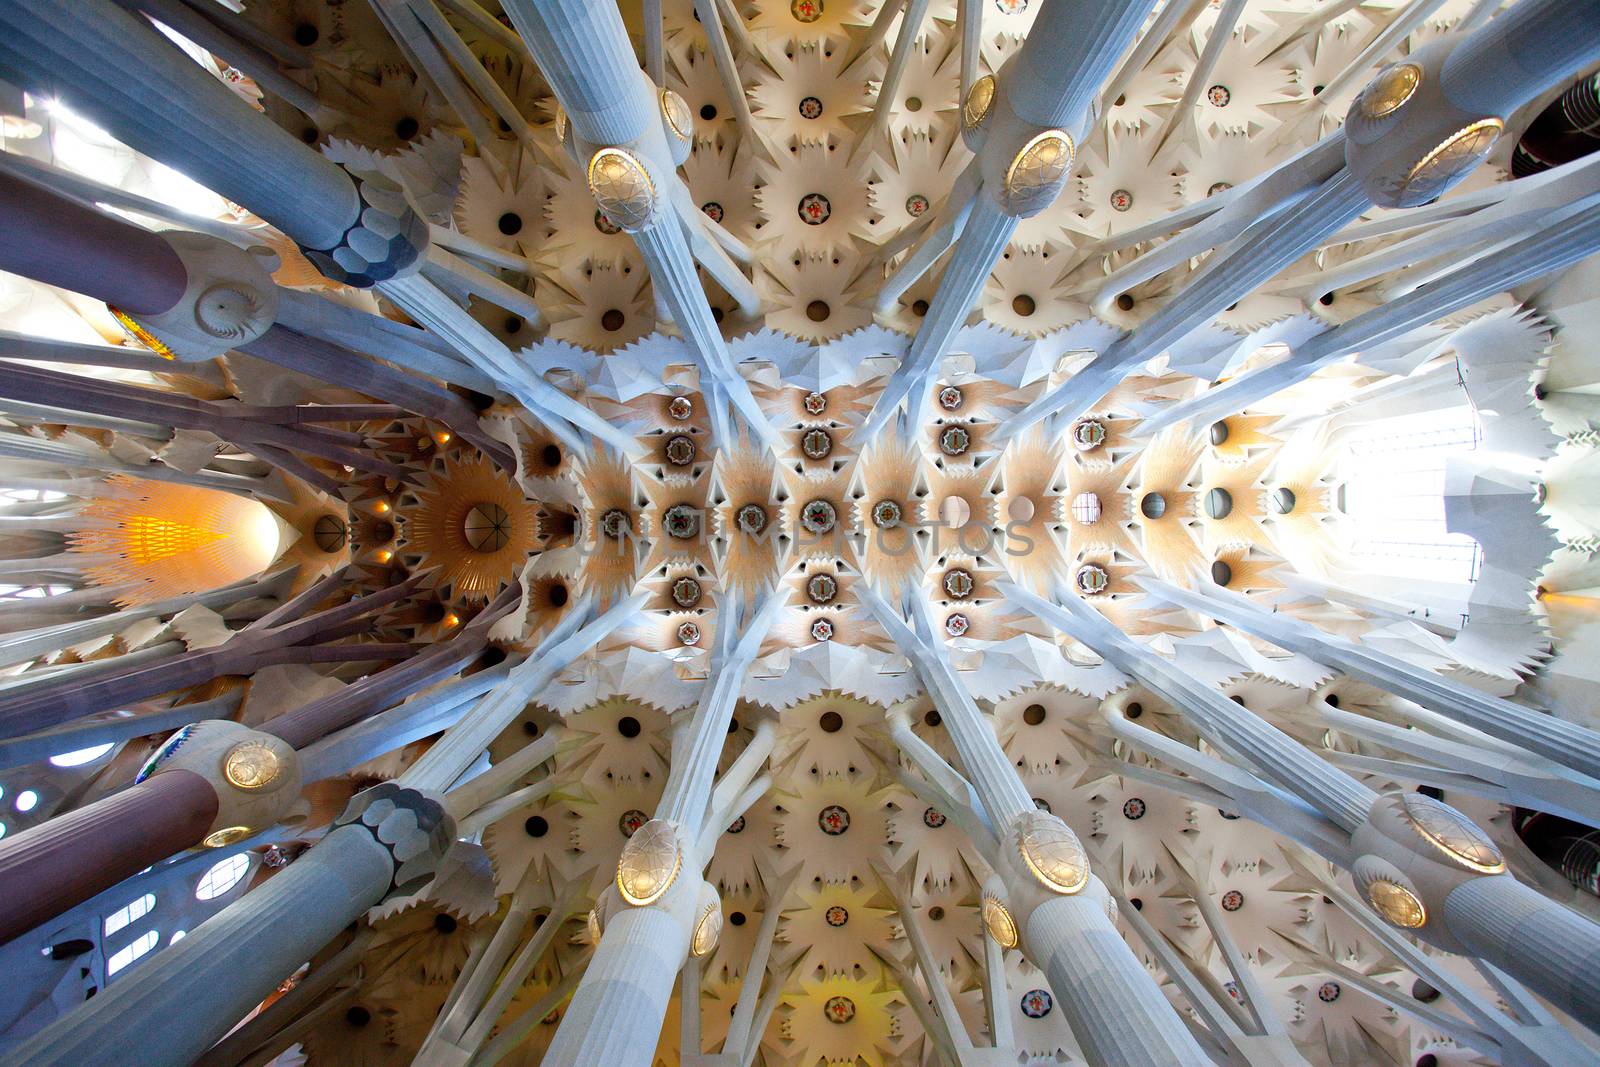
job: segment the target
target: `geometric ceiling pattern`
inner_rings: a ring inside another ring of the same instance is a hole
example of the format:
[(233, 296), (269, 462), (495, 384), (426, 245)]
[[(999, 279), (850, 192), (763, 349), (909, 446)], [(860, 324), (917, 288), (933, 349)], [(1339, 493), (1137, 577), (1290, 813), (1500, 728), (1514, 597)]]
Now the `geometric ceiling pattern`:
[(0, 888), (17, 912), (3, 923), (0, 1063), (349, 1064), (1572, 1064), (1600, 1056), (1595, 597), (1599, 587), (1597, 267), (1600, 26), (1586, 4), (1561, 0), (882, 0), (130, 0), (0, 7), (0, 358)]

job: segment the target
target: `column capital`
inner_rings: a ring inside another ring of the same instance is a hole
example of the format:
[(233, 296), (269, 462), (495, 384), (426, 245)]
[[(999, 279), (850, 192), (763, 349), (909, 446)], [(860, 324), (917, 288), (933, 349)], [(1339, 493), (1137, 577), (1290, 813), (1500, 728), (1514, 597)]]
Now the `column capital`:
[(1459, 885), (1478, 878), (1506, 876), (1503, 856), (1487, 835), (1464, 814), (1435, 799), (1415, 792), (1389, 792), (1376, 798), (1363, 825), (1352, 834), (1353, 853), (1357, 858), (1351, 866), (1352, 877), (1367, 902), (1391, 925), (1410, 930), (1448, 952), (1467, 953), (1441, 920), (1446, 899)]
[(162, 231), (158, 236), (170, 246), (184, 267), (188, 279), (184, 293), (174, 305), (158, 314), (136, 314), (117, 307), (110, 308), (124, 328), (161, 355), (184, 362), (202, 362), (219, 357), (228, 350), (255, 341), (275, 323), (280, 293), (261, 257), (214, 236), (186, 230)]
[(302, 778), (298, 753), (284, 740), (228, 720), (205, 720), (183, 727), (168, 738), (145, 763), (136, 776), (135, 784), (173, 770), (188, 770), (205, 779), (217, 795), (218, 811), (201, 844), (206, 847), (223, 847), (279, 822), (299, 799)]
[(380, 283), (408, 276), (421, 270), (430, 242), (428, 224), (412, 204), (401, 186), (380, 172), (356, 169), (339, 164), (353, 182), (359, 203), (358, 215), (337, 244), (321, 250), (302, 246), (302, 251), (327, 278), (358, 288), (369, 288)]
[(419, 790), (385, 782), (356, 794), (336, 821), (333, 827), (359, 826), (369, 831), (377, 842), (390, 853), (394, 870), (387, 896), (400, 895), (417, 891), (433, 878), (455, 837), (455, 823), (437, 799)]

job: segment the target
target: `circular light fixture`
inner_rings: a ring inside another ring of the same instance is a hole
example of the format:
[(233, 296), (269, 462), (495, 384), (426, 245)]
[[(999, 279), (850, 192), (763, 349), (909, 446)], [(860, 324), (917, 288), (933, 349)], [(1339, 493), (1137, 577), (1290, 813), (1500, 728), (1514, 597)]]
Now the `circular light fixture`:
[(1402, 805), (1406, 815), (1417, 832), (1457, 864), (1473, 871), (1486, 874), (1497, 874), (1506, 870), (1503, 857), (1490, 838), (1475, 824), (1462, 813), (1446, 804), (1420, 793), (1409, 792), (1402, 795)]
[(1411, 63), (1402, 63), (1390, 67), (1373, 79), (1362, 93), (1359, 104), (1362, 116), (1369, 119), (1378, 119), (1389, 115), (1403, 107), (1413, 96), (1423, 80), (1423, 71), (1421, 67)]
[(708, 955), (716, 948), (723, 924), (723, 917), (719, 902), (713, 900), (706, 905), (695, 926), (691, 942), (691, 953), (696, 958), (702, 958)]
[(269, 786), (280, 777), (283, 767), (282, 758), (269, 743), (257, 740), (247, 740), (233, 747), (224, 757), (223, 770), (228, 782), (238, 788), (248, 791), (257, 791)]
[(1018, 931), (1014, 920), (1006, 907), (995, 895), (985, 893), (982, 899), (981, 915), (986, 929), (990, 936), (1004, 949), (1015, 948), (1019, 942)]
[(1421, 928), (1427, 921), (1426, 911), (1420, 899), (1407, 888), (1387, 879), (1375, 879), (1366, 886), (1366, 895), (1373, 908), (1387, 921), (1393, 925), (1409, 929)]
[(1069, 895), (1079, 892), (1087, 882), (1089, 875), (1088, 858), (1077, 836), (1059, 818), (1035, 811), (1024, 816), (1018, 839), (1019, 852), (1030, 873), (1046, 888), (1058, 894)]
[(655, 902), (671, 887), (682, 867), (682, 851), (675, 829), (664, 820), (651, 819), (630, 837), (619, 859), (616, 877), (618, 891), (626, 902), (635, 906), (643, 906)]

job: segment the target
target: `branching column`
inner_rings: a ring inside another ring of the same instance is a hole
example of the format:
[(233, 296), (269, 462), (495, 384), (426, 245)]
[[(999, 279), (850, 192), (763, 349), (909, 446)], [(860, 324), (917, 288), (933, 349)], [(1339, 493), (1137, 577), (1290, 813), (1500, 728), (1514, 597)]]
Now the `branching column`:
[(454, 826), (438, 802), (417, 791), (386, 782), (355, 796), (326, 837), (282, 872), (228, 906), (143, 966), (135, 980), (116, 983), (13, 1049), (0, 1062), (6, 1067), (120, 1067), (132, 1061), (148, 1067), (186, 1067), (233, 1027), (291, 973), (365, 911), (392, 894), (413, 893), (431, 879), (454, 837)]
[(1501, 968), (1589, 1026), (1600, 1024), (1600, 986), (1591, 980), (1600, 964), (1600, 926), (1515, 880), (1489, 837), (1456, 809), (1418, 793), (1376, 793), (1249, 711), (1125, 634), (1075, 596), (1049, 601), (1014, 585), (1002, 584), (1001, 591), (1013, 602), (1080, 641), (1175, 706), (1207, 740), (1305, 802), (1349, 835), (1349, 847), (1321, 848), (1324, 858), (1347, 869), (1368, 902), (1385, 920), (1449, 952), (1480, 957)]
[[(620, 857), (615, 878), (597, 902), (591, 923), (604, 932), (544, 1061), (550, 1067), (649, 1067), (676, 977), (689, 953), (703, 957), (715, 948), (722, 916), (717, 892), (700, 876), (715, 838), (699, 846), (714, 810), (713, 779), (744, 678), (785, 597), (770, 594), (740, 626), (732, 598), (720, 605), (724, 616), (707, 685), (686, 731), (674, 744), (672, 764), (664, 794), (653, 818), (633, 834)], [(718, 793), (743, 791), (736, 778), (754, 775), (756, 760), (742, 757), (729, 772), (731, 788)]]
[(874, 590), (858, 584), (858, 596), (913, 664), (930, 694), (999, 841), (988, 858), (1006, 888), (1007, 901), (986, 900), (985, 921), (1005, 948), (1023, 944), (1029, 957), (1046, 973), (1078, 1041), (1092, 1063), (1126, 1065), (1200, 1064), (1207, 1059), (1158, 986), (1126, 944), (1112, 921), (1114, 907), (1102, 882), (1090, 873), (1087, 856), (1075, 835), (1058, 817), (1037, 809), (991, 729), (931, 635), (924, 612), (915, 615), (915, 633)]

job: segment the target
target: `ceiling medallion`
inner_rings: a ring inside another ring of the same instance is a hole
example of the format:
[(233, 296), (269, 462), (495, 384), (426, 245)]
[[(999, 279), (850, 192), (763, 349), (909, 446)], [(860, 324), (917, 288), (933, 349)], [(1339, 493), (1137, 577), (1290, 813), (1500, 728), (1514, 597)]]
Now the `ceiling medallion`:
[(1224, 911), (1231, 912), (1236, 912), (1243, 907), (1245, 899), (1244, 894), (1238, 890), (1228, 890), (1222, 895), (1220, 903)]
[(737, 834), (742, 833), (746, 826), (745, 816), (741, 815), (726, 829), (727, 834)]
[(705, 907), (694, 928), (691, 943), (691, 954), (696, 958), (704, 958), (716, 948), (723, 924), (723, 917), (719, 902), (713, 899)]
[(835, 631), (833, 624), (828, 619), (818, 619), (811, 624), (810, 631), (812, 637), (815, 641), (822, 642), (831, 640)]
[(1231, 101), (1231, 92), (1227, 86), (1220, 84), (1210, 86), (1206, 94), (1209, 102), (1219, 108), (1227, 107)]
[(825, 913), (825, 920), (830, 927), (839, 928), (847, 924), (849, 917), (848, 911), (844, 906), (835, 904), (829, 907)]
[(680, 95), (670, 89), (661, 89), (660, 94), (660, 102), (662, 114), (672, 132), (682, 140), (691, 140), (693, 132), (693, 116), (688, 105)]
[(791, 13), (797, 22), (808, 24), (816, 22), (822, 15), (824, 8), (823, 0), (791, 0)]
[(994, 0), (995, 6), (1002, 14), (1018, 14), (1026, 11), (1029, 5), (1029, 0)]
[(759, 504), (753, 502), (741, 506), (736, 513), (736, 525), (740, 531), (753, 536), (761, 534), (766, 528), (768, 523), (768, 516), (766, 510)]
[(1430, 200), (1456, 179), (1477, 165), (1492, 148), (1505, 127), (1501, 119), (1491, 117), (1469, 123), (1426, 154), (1410, 171), (1399, 188), (1400, 206), (1408, 206)]
[(912, 194), (906, 200), (905, 207), (908, 214), (913, 218), (919, 218), (931, 207), (929, 199), (923, 194)]
[(809, 502), (802, 509), (800, 519), (802, 527), (811, 534), (821, 536), (830, 532), (836, 527), (837, 515), (834, 506), (826, 500), (817, 499)]
[(825, 1016), (830, 1022), (841, 1025), (849, 1022), (856, 1016), (856, 1007), (854, 1003), (848, 996), (836, 995), (828, 998), (823, 1005), (823, 1011)]
[(932, 807), (925, 808), (922, 818), (924, 823), (929, 829), (937, 829), (942, 827), (947, 823), (947, 818), (943, 813)]
[(719, 202), (713, 201), (708, 201), (701, 205), (701, 210), (712, 222), (721, 223), (725, 216), (724, 208)]
[(958, 410), (964, 405), (964, 392), (957, 386), (945, 386), (938, 392), (938, 402), (944, 410), (953, 412)]
[(802, 403), (806, 412), (814, 416), (821, 416), (827, 409), (827, 399), (825, 394), (813, 390), (804, 397)]
[(698, 645), (702, 635), (700, 627), (691, 620), (680, 624), (677, 630), (678, 639), (684, 645), (689, 646)]
[(620, 816), (618, 822), (619, 829), (625, 838), (631, 838), (649, 819), (648, 815), (639, 809), (629, 809)]
[(818, 815), (818, 823), (823, 832), (830, 836), (838, 836), (844, 834), (850, 826), (850, 815), (844, 807), (837, 805), (829, 805), (821, 809)]
[(946, 573), (943, 580), (943, 586), (947, 595), (954, 599), (963, 600), (971, 596), (974, 589), (974, 580), (968, 571), (957, 568)]
[(668, 412), (673, 419), (681, 421), (689, 419), (693, 413), (693, 403), (687, 396), (675, 396), (668, 405)]
[(641, 230), (652, 218), (656, 195), (654, 183), (644, 165), (630, 153), (622, 149), (607, 147), (596, 151), (587, 168), (588, 186), (600, 209), (611, 222), (630, 232)]
[(981, 914), (985, 927), (992, 938), (1004, 949), (1015, 948), (1019, 942), (1018, 931), (1014, 920), (1005, 905), (994, 895), (985, 892), (982, 898)]
[(814, 96), (806, 96), (799, 102), (798, 111), (801, 116), (808, 120), (814, 120), (822, 116), (824, 108), (822, 101)]
[(647, 822), (630, 837), (619, 858), (616, 881), (619, 892), (627, 903), (637, 906), (648, 905), (661, 897), (674, 882), (682, 866), (682, 850), (676, 832), (669, 822), (654, 819)]
[(204, 848), (219, 848), (234, 844), (244, 839), (250, 835), (251, 831), (249, 827), (240, 825), (223, 828), (215, 831), (205, 837), (201, 843)]
[(669, 439), (665, 447), (665, 455), (669, 463), (674, 466), (681, 467), (689, 466), (695, 460), (697, 449), (693, 439), (686, 435), (676, 435)]
[(1125, 189), (1119, 189), (1112, 192), (1109, 199), (1111, 207), (1118, 212), (1128, 212), (1133, 205), (1133, 196), (1131, 192)]
[(1106, 438), (1106, 431), (1104, 425), (1099, 420), (1091, 419), (1084, 419), (1074, 425), (1071, 432), (1071, 437), (1075, 448), (1080, 451), (1091, 451), (1101, 446)]
[(837, 581), (832, 575), (824, 574), (817, 574), (808, 579), (806, 589), (808, 598), (816, 605), (825, 605), (831, 603), (837, 595)]
[(284, 761), (270, 743), (258, 740), (246, 740), (233, 748), (224, 757), (223, 766), (224, 774), (228, 782), (238, 788), (248, 791), (254, 791), (266, 788), (279, 778)]
[(1121, 810), (1125, 817), (1131, 821), (1135, 821), (1142, 818), (1147, 813), (1147, 805), (1141, 798), (1133, 797), (1126, 800)]
[(996, 82), (993, 75), (984, 75), (973, 82), (962, 110), (964, 128), (971, 131), (981, 125), (990, 113), (996, 92)]
[(593, 223), (597, 231), (608, 236), (615, 235), (622, 232), (622, 228), (612, 221), (601, 210), (595, 210), (593, 217)]
[(1029, 870), (1039, 882), (1052, 891), (1064, 895), (1076, 894), (1086, 884), (1089, 876), (1089, 861), (1078, 838), (1059, 818), (1040, 812), (1030, 812), (1021, 817), (1018, 844), (1020, 854)]
[(1342, 992), (1342, 988), (1338, 982), (1329, 980), (1323, 983), (1318, 989), (1318, 997), (1321, 1002), (1331, 1004), (1338, 1000)]
[(1390, 67), (1378, 75), (1361, 94), (1359, 101), (1360, 112), (1366, 119), (1377, 119), (1390, 115), (1405, 105), (1415, 93), (1423, 78), (1423, 71), (1420, 66), (1410, 63), (1402, 63)]
[(952, 638), (959, 638), (965, 635), (970, 629), (970, 621), (964, 613), (953, 613), (945, 618), (944, 629), (947, 635)]
[(1365, 888), (1366, 895), (1373, 908), (1388, 922), (1398, 927), (1410, 929), (1421, 928), (1427, 921), (1426, 911), (1420, 899), (1407, 888), (1387, 879), (1373, 879)]
[(809, 225), (816, 226), (827, 222), (831, 215), (831, 204), (825, 195), (813, 192), (804, 195), (800, 200), (797, 208), (797, 212), (802, 221)]
[(885, 499), (877, 502), (872, 507), (871, 516), (875, 525), (884, 529), (891, 529), (899, 526), (902, 518), (902, 510), (900, 505), (897, 501)]
[(807, 431), (803, 436), (801, 444), (803, 453), (810, 459), (819, 461), (826, 458), (831, 452), (833, 447), (833, 442), (829, 433), (825, 430), (818, 428)]
[(946, 427), (941, 433), (938, 441), (940, 450), (945, 456), (955, 457), (965, 454), (969, 449), (971, 442), (971, 435), (964, 427), (957, 425), (952, 425)]
[(700, 530), (700, 514), (698, 509), (688, 504), (677, 504), (669, 507), (663, 515), (663, 525), (670, 536), (682, 540), (692, 539), (697, 536)]
[(1461, 812), (1424, 794), (1409, 792), (1402, 795), (1402, 805), (1406, 815), (1418, 833), (1456, 863), (1478, 873), (1495, 874), (1505, 871), (1504, 861), (1500, 852), (1484, 832)]
[(1103, 567), (1093, 563), (1088, 563), (1079, 568), (1074, 577), (1074, 584), (1080, 594), (1085, 595), (1097, 595), (1105, 591), (1109, 583), (1109, 577)]
[(678, 606), (686, 609), (695, 607), (700, 601), (702, 597), (702, 589), (700, 583), (694, 578), (685, 576), (677, 579), (673, 584), (671, 594), (674, 601)]
[(1062, 130), (1046, 130), (1032, 137), (1014, 157), (1007, 171), (1004, 186), (1004, 200), (1008, 211), (1016, 215), (1030, 215), (1042, 210), (1054, 201), (1074, 161), (1075, 149), (1072, 139)]
[(1041, 989), (1033, 989), (1023, 994), (1020, 1001), (1021, 1009), (1025, 1016), (1035, 1019), (1042, 1018), (1049, 1014), (1053, 1008), (1053, 997), (1049, 991)]
[(1217, 194), (1233, 188), (1232, 183), (1225, 181), (1219, 181), (1212, 184), (1208, 189), (1207, 196), (1213, 196)]

